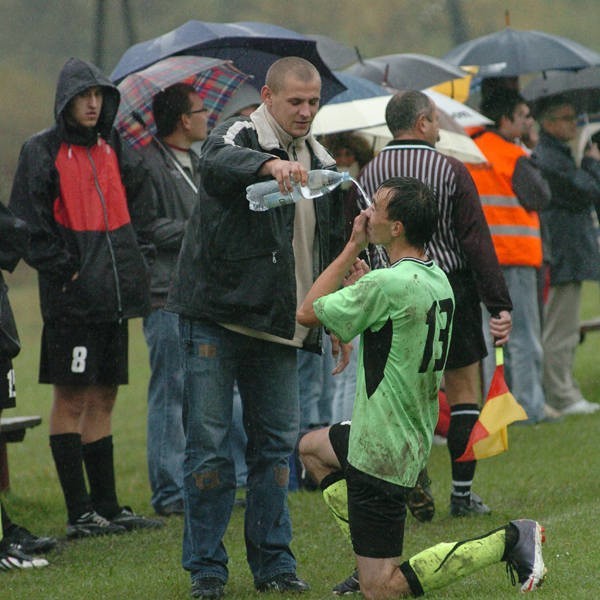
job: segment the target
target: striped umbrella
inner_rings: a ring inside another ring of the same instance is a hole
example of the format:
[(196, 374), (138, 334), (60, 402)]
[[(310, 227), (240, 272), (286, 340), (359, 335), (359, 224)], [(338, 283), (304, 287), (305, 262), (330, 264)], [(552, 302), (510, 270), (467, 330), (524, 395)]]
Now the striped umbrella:
[(219, 114), (231, 96), (249, 76), (236, 69), (231, 61), (197, 56), (176, 56), (164, 59), (143, 70), (127, 76), (118, 86), (121, 96), (121, 101), (117, 117), (117, 126), (123, 137), (136, 149), (148, 144), (156, 131), (152, 110), (152, 99), (159, 92), (178, 82), (191, 84), (198, 92), (208, 110), (208, 129), (214, 125)]

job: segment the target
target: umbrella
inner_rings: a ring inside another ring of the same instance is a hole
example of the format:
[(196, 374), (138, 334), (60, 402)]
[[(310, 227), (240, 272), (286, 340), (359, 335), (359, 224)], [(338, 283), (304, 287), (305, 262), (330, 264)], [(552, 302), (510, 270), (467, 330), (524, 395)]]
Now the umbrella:
[[(386, 88), (345, 72), (335, 73), (345, 85), (347, 90), (333, 98), (329, 103), (321, 107), (314, 120), (311, 129), (313, 134), (322, 135), (355, 130), (374, 138), (374, 145), (379, 149), (392, 138), (385, 121), (385, 111), (389, 101), (392, 96)], [(440, 139), (435, 147), (441, 152), (467, 162), (477, 163), (485, 162), (485, 158), (476, 144), (466, 135), (464, 128), (492, 123), (491, 121), (468, 106), (432, 90), (423, 90), (437, 105), (440, 115)]]
[(522, 94), (528, 101), (537, 101), (541, 99), (558, 95), (564, 95), (572, 102), (579, 113), (593, 113), (600, 112), (600, 67), (591, 67), (574, 72), (570, 71), (548, 71), (541, 77), (534, 79), (522, 89)]
[(307, 37), (316, 41), (319, 54), (327, 66), (331, 69), (337, 70), (346, 67), (356, 61), (358, 53), (356, 49), (341, 43), (328, 36), (320, 34), (306, 34)]
[(199, 55), (232, 60), (239, 69), (254, 76), (253, 85), (259, 89), (263, 84), (267, 70), (274, 61), (285, 56), (300, 56), (310, 61), (320, 72), (322, 80), (322, 97), (324, 102), (344, 89), (318, 53), (316, 42), (308, 37), (288, 29), (269, 24), (256, 22), (217, 23), (192, 20), (171, 31), (156, 38), (135, 44), (124, 53), (110, 76), (112, 81), (119, 82), (127, 75), (140, 70), (166, 57), (183, 54), (188, 55)]
[(375, 126), (385, 123), (385, 109), (389, 100), (392, 96), (389, 90), (366, 79), (343, 72), (334, 72), (339, 80), (344, 84), (347, 90), (332, 98), (329, 102), (321, 107), (314, 120), (311, 129), (312, 133), (316, 135), (323, 135)]
[(447, 81), (464, 77), (467, 73), (460, 69), (437, 58), (421, 54), (392, 54), (362, 60), (348, 68), (347, 72), (367, 79), (376, 83), (396, 89), (423, 89)]
[(121, 96), (121, 101), (117, 115), (117, 126), (125, 139), (134, 147), (141, 147), (147, 144), (156, 130), (152, 113), (152, 98), (160, 91), (178, 82), (184, 82), (193, 85), (203, 99), (204, 105), (208, 110), (208, 127), (213, 125), (220, 111), (233, 93), (248, 77), (233, 67), (231, 61), (195, 56), (178, 56), (164, 59), (141, 71), (127, 76), (118, 86)]
[[(570, 39), (533, 30), (517, 30), (507, 27), (500, 31), (471, 40), (457, 46), (442, 58), (453, 65), (478, 65), (482, 67), (479, 71), (480, 76), (513, 77), (528, 73), (555, 69), (574, 70), (596, 65), (600, 65), (600, 54)], [(490, 68), (490, 73), (486, 75), (485, 66)]]

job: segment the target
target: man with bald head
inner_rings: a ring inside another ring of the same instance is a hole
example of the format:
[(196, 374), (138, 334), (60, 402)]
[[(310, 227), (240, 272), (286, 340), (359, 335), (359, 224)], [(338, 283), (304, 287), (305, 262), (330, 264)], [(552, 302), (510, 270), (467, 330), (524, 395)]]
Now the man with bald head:
[(185, 526), (182, 564), (191, 574), (193, 598), (221, 598), (228, 577), (227, 556), (223, 541), (235, 498), (236, 481), (231, 450), (231, 421), (233, 381), (237, 382), (243, 405), (244, 425), (248, 439), (246, 458), (248, 469), (245, 526), (247, 557), (257, 591), (304, 592), (310, 587), (296, 575), (296, 560), (290, 549), (291, 526), (287, 503), (289, 470), (288, 459), (296, 443), (299, 428), (297, 350), (320, 351), (320, 330), (297, 326), (294, 314), (319, 273), (343, 247), (343, 206), (336, 193), (263, 212), (250, 212), (246, 198), (246, 186), (274, 177), (282, 190), (291, 189), (292, 181), (306, 183), (309, 169), (334, 168), (335, 161), (309, 132), (319, 106), (322, 81), (316, 68), (304, 59), (289, 56), (275, 62), (268, 71), (261, 93), (262, 105), (248, 117), (238, 116), (223, 122), (208, 136), (201, 153), (201, 178), (208, 195), (196, 207), (187, 228), (167, 308), (179, 314), (184, 358), (184, 408), (186, 439), (184, 471)]

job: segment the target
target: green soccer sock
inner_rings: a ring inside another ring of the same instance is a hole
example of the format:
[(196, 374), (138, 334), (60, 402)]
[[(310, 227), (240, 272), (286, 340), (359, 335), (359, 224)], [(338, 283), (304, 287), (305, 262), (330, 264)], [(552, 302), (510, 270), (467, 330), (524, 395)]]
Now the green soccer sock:
[(326, 476), (322, 481), (320, 485), (324, 500), (330, 510), (342, 532), (350, 539), (350, 535), (348, 515), (347, 486), (343, 473), (339, 470)]
[(417, 596), (445, 586), (463, 577), (494, 563), (499, 562), (503, 559), (507, 544), (513, 543), (512, 535), (507, 536), (508, 527), (504, 526), (477, 538), (454, 543), (440, 543), (419, 553), (400, 565), (401, 569), (411, 588), (413, 595)]

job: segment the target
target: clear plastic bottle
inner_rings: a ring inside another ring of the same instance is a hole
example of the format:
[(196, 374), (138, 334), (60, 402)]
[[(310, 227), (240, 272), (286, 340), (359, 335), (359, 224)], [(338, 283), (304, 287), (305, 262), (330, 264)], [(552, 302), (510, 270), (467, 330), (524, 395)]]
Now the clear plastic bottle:
[(248, 200), (250, 209), (254, 211), (263, 211), (280, 206), (297, 202), (303, 199), (316, 198), (334, 189), (344, 181), (351, 181), (348, 172), (339, 172), (328, 170), (310, 170), (308, 174), (308, 182), (307, 186), (294, 185), (291, 192), (284, 194), (280, 192), (278, 183), (274, 179), (253, 184), (246, 188), (246, 196)]

